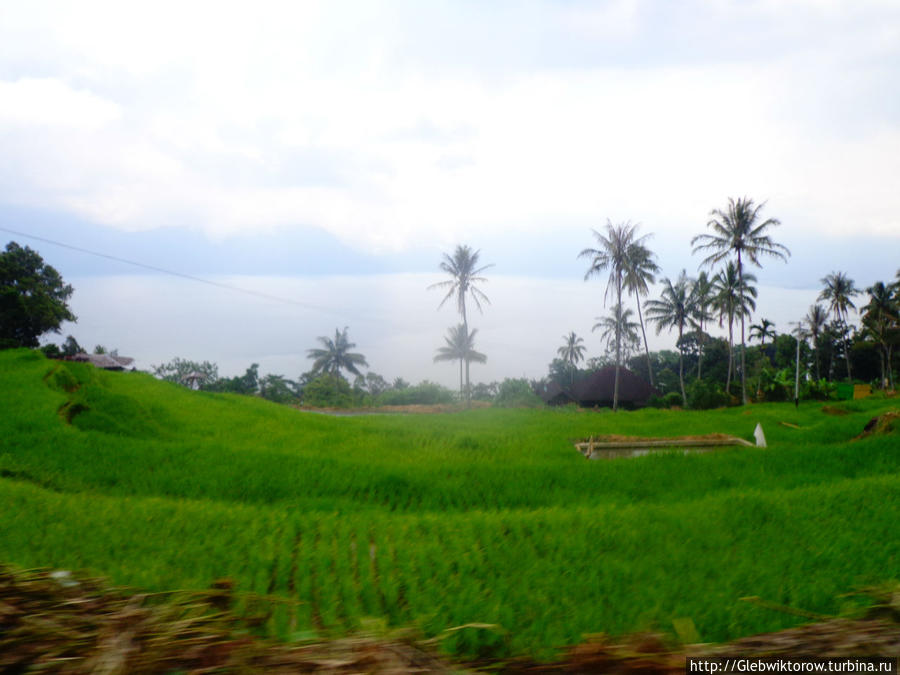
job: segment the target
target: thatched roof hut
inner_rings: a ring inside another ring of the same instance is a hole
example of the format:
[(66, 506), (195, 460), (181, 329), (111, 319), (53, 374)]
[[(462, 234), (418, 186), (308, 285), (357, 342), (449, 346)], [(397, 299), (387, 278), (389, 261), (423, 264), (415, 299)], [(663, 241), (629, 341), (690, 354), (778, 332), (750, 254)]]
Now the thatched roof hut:
[(69, 357), (74, 361), (88, 362), (99, 368), (110, 370), (123, 370), (134, 362), (134, 358), (107, 354), (89, 354), (82, 352)]
[[(550, 382), (536, 392), (547, 405), (564, 405), (575, 402), (584, 407), (612, 407), (615, 379), (615, 365), (610, 365), (593, 372), (584, 379), (577, 382), (573, 388), (564, 387), (555, 382)], [(659, 394), (648, 382), (625, 367), (620, 367), (619, 406), (626, 408), (636, 408), (645, 406), (651, 397)]]
[[(612, 406), (613, 402), (616, 370), (615, 365), (608, 365), (593, 373), (584, 380), (576, 384), (573, 394), (580, 406), (587, 407), (601, 407)], [(618, 399), (620, 407), (631, 408), (644, 407), (650, 398), (658, 393), (648, 382), (625, 367), (621, 367), (619, 375), (619, 390)]]
[(577, 401), (570, 390), (565, 389), (555, 382), (551, 382), (537, 392), (546, 405), (566, 405)]

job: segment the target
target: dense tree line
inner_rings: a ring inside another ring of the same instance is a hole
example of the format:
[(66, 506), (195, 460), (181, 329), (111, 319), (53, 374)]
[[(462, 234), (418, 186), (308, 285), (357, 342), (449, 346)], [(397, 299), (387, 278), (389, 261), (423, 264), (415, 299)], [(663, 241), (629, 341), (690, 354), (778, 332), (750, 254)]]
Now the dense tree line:
[[(747, 267), (761, 268), (765, 258), (787, 261), (790, 251), (771, 237), (780, 222), (761, 213), (765, 205), (747, 198), (730, 199), (725, 208), (711, 210), (706, 231), (690, 239), (694, 253), (703, 255), (695, 276), (682, 269), (676, 276), (664, 276), (649, 243), (652, 234), (639, 234), (639, 224), (607, 222), (604, 231), (593, 230), (595, 246), (583, 249), (577, 256), (589, 261), (584, 280), (607, 274), (604, 304), (610, 304), (609, 313), (598, 317), (592, 329), (600, 333), (606, 352), (587, 359), (583, 338), (569, 331), (544, 381), (572, 391), (588, 374), (606, 365), (615, 365), (612, 406), (618, 409), (620, 372), (624, 366), (647, 380), (669, 404), (690, 405), (787, 399), (799, 368), (802, 396), (825, 397), (836, 393), (838, 381), (870, 383), (884, 389), (894, 389), (900, 339), (900, 270), (894, 280), (878, 281), (863, 291), (842, 271), (833, 271), (821, 279), (821, 292), (807, 314), (785, 332), (763, 315), (751, 324), (758, 307), (757, 278)], [(274, 401), (343, 406), (485, 400), (534, 402), (533, 395), (525, 396), (524, 380), (471, 384), (470, 364), (486, 362), (487, 356), (476, 348), (477, 329), (470, 328), (467, 300), (473, 301), (480, 313), (490, 301), (480, 286), (487, 281), (479, 251), (462, 244), (442, 258), (438, 268), (449, 277), (428, 287), (444, 292), (439, 309), (452, 299), (462, 322), (449, 328), (433, 360), (459, 362), (459, 396), (427, 380), (414, 387), (398, 378), (392, 384), (374, 372), (361, 373), (369, 364), (348, 337), (348, 327), (317, 339), (320, 346), (306, 351), (314, 365), (295, 380), (278, 374), (260, 375), (258, 364), (252, 364), (242, 376), (219, 378), (217, 364), (177, 359), (152, 368), (157, 377), (206, 390), (261, 396)], [(0, 258), (0, 347), (37, 346), (41, 336), (76, 318), (67, 305), (74, 289), (34, 251), (10, 241)], [(666, 331), (675, 335), (675, 350), (649, 351), (647, 323), (659, 333)], [(47, 356), (64, 357), (83, 351), (71, 334), (62, 345), (44, 345)], [(715, 324), (727, 331), (727, 340), (710, 334)], [(648, 297), (657, 282), (662, 290), (656, 297)], [(98, 345), (94, 353), (116, 353)], [(858, 313), (858, 325), (850, 318)]]

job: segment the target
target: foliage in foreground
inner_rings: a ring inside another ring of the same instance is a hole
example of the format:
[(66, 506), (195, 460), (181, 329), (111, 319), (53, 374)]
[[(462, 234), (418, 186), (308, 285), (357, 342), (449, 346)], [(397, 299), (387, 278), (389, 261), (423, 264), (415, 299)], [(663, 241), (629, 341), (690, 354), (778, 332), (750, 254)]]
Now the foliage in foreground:
[[(364, 632), (340, 640), (301, 640), (277, 645), (252, 636), (277, 607), (293, 604), (280, 598), (243, 593), (228, 579), (217, 580), (210, 589), (149, 594), (107, 586), (103, 581), (61, 570), (16, 570), (0, 565), (0, 600), (4, 607), (0, 645), (0, 669), (4, 672), (126, 672), (131, 673), (190, 672), (293, 673), (405, 673), (544, 672), (548, 667), (525, 658), (483, 659), (476, 663), (451, 664), (435, 655), (435, 647), (450, 636), (467, 629), (498, 630), (497, 626), (456, 626), (427, 641), (415, 629), (387, 630), (385, 625), (370, 621)], [(875, 601), (862, 620), (834, 620), (754, 638), (731, 645), (676, 645), (665, 636), (646, 632), (615, 640), (596, 635), (574, 646), (550, 666), (555, 672), (684, 673), (686, 656), (710, 656), (730, 654), (802, 657), (876, 656), (895, 653), (900, 645), (900, 609), (894, 587), (863, 591)], [(690, 638), (691, 623), (682, 622), (684, 636)]]
[[(671, 630), (673, 620), (689, 616), (703, 640), (723, 640), (795, 624), (797, 618), (768, 612), (739, 600), (746, 595), (831, 616), (851, 609), (840, 595), (860, 585), (895, 579), (900, 546), (895, 530), (900, 504), (900, 463), (894, 430), (852, 442), (873, 415), (898, 406), (891, 399), (836, 404), (767, 405), (704, 412), (657, 410), (613, 414), (560, 410), (475, 410), (454, 415), (339, 418), (309, 415), (257, 399), (190, 391), (138, 373), (105, 373), (85, 364), (57, 364), (27, 350), (0, 354), (0, 403), (8, 414), (0, 418), (0, 500), (7, 506), (0, 524), (0, 558), (27, 567), (42, 566), (87, 569), (149, 591), (205, 588), (216, 578), (230, 576), (246, 591), (303, 603), (275, 610), (260, 627), (273, 636), (348, 634), (374, 618), (392, 626), (416, 624), (427, 637), (466, 623), (497, 624), (504, 630), (462, 629), (443, 642), (444, 649), (464, 655), (551, 654), (555, 646), (579, 642), (582, 634), (600, 631), (614, 634), (649, 628)], [(666, 454), (605, 462), (586, 462), (568, 439), (599, 434), (662, 436), (730, 431), (749, 439), (757, 421), (763, 424), (771, 449), (735, 449), (701, 455)]]

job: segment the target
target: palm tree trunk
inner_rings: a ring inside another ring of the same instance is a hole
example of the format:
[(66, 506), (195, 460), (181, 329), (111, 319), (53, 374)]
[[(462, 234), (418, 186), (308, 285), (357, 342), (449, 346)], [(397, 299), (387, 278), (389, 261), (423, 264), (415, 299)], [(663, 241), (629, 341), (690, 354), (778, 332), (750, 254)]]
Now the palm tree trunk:
[(890, 390), (894, 391), (894, 383), (892, 363), (892, 346), (888, 344), (887, 357), (887, 368), (889, 380)]
[(730, 395), (730, 385), (732, 376), (734, 361), (734, 352), (733, 329), (733, 316), (731, 313), (729, 316), (729, 359), (726, 384), (726, 392)]
[(645, 352), (648, 368), (649, 382), (652, 388), (654, 386), (654, 382), (651, 361), (644, 323), (642, 317), (641, 304), (639, 295), (635, 294), (636, 298), (639, 318), (645, 348)]
[(466, 402), (467, 408), (470, 404), (471, 392), (469, 374), (469, 369), (470, 363), (469, 359), (465, 359), (466, 383), (466, 392), (465, 394), (466, 398)]
[(703, 324), (701, 320), (699, 323), (698, 346), (698, 362), (697, 379), (701, 379), (702, 366), (703, 348)]
[(742, 404), (747, 406), (748, 402), (746, 388), (746, 380), (745, 376), (746, 372), (745, 363), (745, 333), (744, 290), (742, 267), (742, 261), (740, 251), (738, 249), (737, 264), (739, 278), (740, 300), (739, 306), (741, 317), (741, 376), (742, 398)]
[[(469, 383), (469, 365), (468, 360), (466, 360), (465, 375), (465, 392), (464, 394), (461, 388), (461, 395), (464, 399), (468, 408), (469, 405), (469, 394), (470, 390)], [(469, 334), (465, 304), (465, 296), (463, 293), (461, 307), (462, 307), (463, 323), (466, 340)], [(461, 380), (462, 378), (462, 360), (461, 362)]]
[(614, 385), (613, 412), (617, 411), (618, 407), (619, 385), (621, 361), (621, 325), (622, 313), (621, 297), (622, 283), (620, 274), (617, 279), (617, 306), (616, 311), (618, 315), (616, 318), (616, 365)]
[(820, 367), (819, 353), (818, 336), (813, 334), (814, 349), (815, 353), (816, 377), (817, 380), (821, 380)]
[(683, 345), (682, 341), (683, 333), (683, 327), (679, 325), (679, 378), (682, 397), (682, 406), (686, 407), (687, 403), (686, 396), (683, 373)]
[(460, 358), (460, 400), (463, 400), (464, 392), (463, 385), (464, 387), (463, 370), (463, 360), (464, 359)]
[[(850, 359), (850, 344), (849, 337), (844, 339), (845, 345), (845, 357), (847, 368), (848, 378), (848, 382), (852, 383), (852, 379)], [(849, 325), (845, 320), (844, 324), (846, 327), (849, 334)]]

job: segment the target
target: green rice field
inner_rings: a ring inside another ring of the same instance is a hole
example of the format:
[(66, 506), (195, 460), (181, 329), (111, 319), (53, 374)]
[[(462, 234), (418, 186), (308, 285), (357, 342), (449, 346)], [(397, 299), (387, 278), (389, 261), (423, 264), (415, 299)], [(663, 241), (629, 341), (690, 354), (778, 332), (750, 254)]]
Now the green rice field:
[[(826, 616), (852, 612), (851, 590), (900, 580), (900, 431), (855, 440), (869, 419), (900, 404), (887, 398), (829, 404), (772, 404), (700, 412), (652, 409), (619, 413), (553, 409), (481, 409), (449, 414), (330, 416), (303, 412), (254, 398), (190, 391), (140, 373), (108, 373), (84, 364), (54, 362), (31, 350), (0, 351), (0, 560), (18, 566), (85, 570), (146, 591), (207, 588), (216, 578), (232, 577), (241, 590), (286, 599), (267, 614), (263, 631), (282, 640), (342, 635), (371, 627), (415, 627), (429, 637), (469, 623), (493, 625), (452, 631), (441, 646), (461, 656), (527, 654), (543, 658), (593, 632), (617, 634), (648, 629), (673, 632), (673, 619), (690, 618), (702, 641), (722, 641), (805, 622), (804, 618), (741, 600), (748, 596)], [(670, 452), (610, 461), (587, 461), (573, 446), (572, 439), (603, 434), (662, 436), (728, 433), (750, 440), (758, 421), (766, 431), (768, 449), (733, 447), (699, 455)]]

